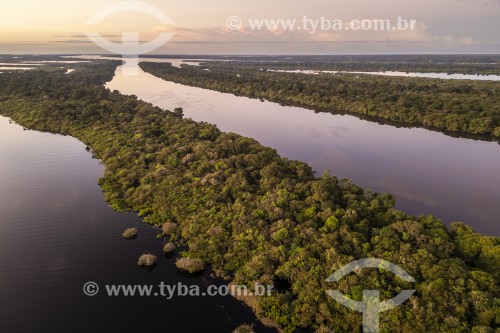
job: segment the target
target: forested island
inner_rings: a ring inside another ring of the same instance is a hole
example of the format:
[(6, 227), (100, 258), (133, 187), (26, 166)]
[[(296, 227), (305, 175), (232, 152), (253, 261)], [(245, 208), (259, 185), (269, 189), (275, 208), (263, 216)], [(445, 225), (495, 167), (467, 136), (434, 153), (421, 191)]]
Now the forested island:
[[(144, 71), (169, 81), (254, 98), (259, 98), (290, 105), (296, 105), (325, 112), (350, 114), (376, 121), (387, 122), (400, 126), (421, 127), (444, 132), (450, 135), (476, 138), (486, 140), (500, 140), (500, 82), (491, 81), (451, 80), (421, 78), (393, 77), (344, 73), (338, 74), (322, 73), (315, 75), (269, 71), (268, 69), (277, 70), (307, 68), (310, 64), (305, 67), (300, 63), (295, 66), (283, 63), (240, 61), (207, 61), (201, 66), (183, 65), (181, 69), (166, 63), (143, 62), (139, 65)], [(355, 65), (340, 68), (348, 70)]]
[[(103, 84), (113, 78), (116, 67), (122, 63), (110, 60), (78, 65), (72, 75), (65, 75), (63, 69), (37, 70), (0, 74), (0, 113), (27, 128), (73, 136), (90, 147), (92, 152), (106, 167), (104, 176), (99, 182), (110, 205), (118, 211), (133, 210), (153, 225), (176, 224), (169, 237), (175, 244), (188, 246), (183, 257), (204, 260), (219, 275), (239, 284), (252, 286), (256, 283), (277, 285), (272, 295), (260, 298), (252, 306), (259, 318), (269, 318), (287, 333), (300, 328), (312, 328), (320, 332), (355, 332), (360, 330), (361, 315), (338, 304), (326, 295), (325, 290), (337, 289), (355, 300), (361, 300), (364, 289), (380, 289), (382, 299), (392, 298), (404, 289), (416, 289), (416, 293), (404, 304), (381, 315), (381, 332), (459, 332), (492, 333), (500, 328), (498, 281), (500, 276), (500, 238), (478, 235), (464, 223), (454, 223), (450, 230), (433, 216), (409, 216), (394, 208), (395, 198), (391, 195), (371, 192), (326, 172), (318, 178), (307, 164), (282, 158), (272, 149), (237, 134), (222, 132), (212, 125), (183, 118), (182, 109), (168, 111), (103, 88)], [(256, 96), (265, 91), (274, 92), (291, 78), (267, 73), (241, 72), (241, 79), (249, 83), (242, 88), (224, 74), (209, 73), (200, 69), (175, 69), (166, 65), (142, 64), (144, 68), (173, 80), (226, 85), (228, 90), (255, 91)], [(445, 106), (454, 101), (450, 96), (468, 97), (455, 107), (466, 111), (462, 114), (449, 113), (449, 117), (473, 117), (467, 111), (468, 106), (488, 107), (498, 99), (498, 91), (488, 85), (457, 83), (465, 92), (442, 92), (456, 88), (454, 83), (433, 86), (429, 82), (428, 93)], [(326, 278), (343, 265), (367, 257), (381, 258), (399, 265), (417, 280), (414, 284), (399, 280), (391, 273), (381, 270), (365, 270), (351, 274), (335, 285), (325, 282)], [(317, 84), (334, 85), (321, 75), (312, 77), (315, 81), (295, 76), (297, 87), (307, 92)], [(470, 118), (475, 126), (498, 136), (487, 123), (493, 108), (482, 117)], [(360, 92), (376, 94), (369, 82), (359, 79)], [(421, 93), (420, 83), (408, 84), (408, 93)], [(313, 104), (319, 97), (305, 93), (298, 97), (310, 96)], [(274, 83), (270, 90), (263, 90), (267, 81)], [(357, 80), (348, 76), (331, 80)], [(355, 98), (345, 101), (357, 106)], [(475, 93), (490, 94), (488, 99)], [(212, 81), (213, 76), (225, 79)], [(288, 91), (279, 96), (291, 96)]]
[(225, 56), (210, 56), (194, 57), (190, 55), (164, 55), (142, 55), (143, 58), (176, 58), (191, 59), (196, 62), (207, 60), (212, 61), (220, 61), (237, 63), (244, 66), (252, 64), (259, 68), (268, 68), (288, 70), (314, 70), (337, 71), (353, 71), (382, 72), (389, 71), (456, 74), (489, 75), (500, 75), (500, 55), (473, 55), (433, 54), (431, 55), (318, 55), (313, 56), (295, 55)]

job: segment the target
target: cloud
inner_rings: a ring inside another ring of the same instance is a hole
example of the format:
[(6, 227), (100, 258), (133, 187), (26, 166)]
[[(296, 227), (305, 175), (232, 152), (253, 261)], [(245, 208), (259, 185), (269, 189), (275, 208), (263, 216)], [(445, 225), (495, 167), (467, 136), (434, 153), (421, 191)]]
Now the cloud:
[[(84, 34), (77, 34), (73, 35), (57, 35), (53, 37), (60, 38), (86, 38), (88, 37)], [(108, 38), (117, 38), (122, 36), (118, 34), (106, 34), (101, 36)]]
[[(281, 43), (325, 43), (348, 42), (419, 42), (446, 43), (450, 44), (454, 43), (458, 45), (463, 44), (471, 45), (477, 43), (472, 37), (466, 36), (436, 35), (429, 32), (429, 28), (423, 21), (416, 21), (413, 30), (389, 31), (372, 30), (366, 31), (355, 31), (349, 30), (345, 31), (323, 30), (317, 29), (314, 33), (310, 30), (298, 29), (289, 30), (280, 28), (276, 29), (252, 29), (249, 27), (243, 27), (237, 30), (232, 30), (225, 28), (202, 28), (196, 29), (186, 28), (168, 29), (168, 32), (175, 32), (175, 35), (171, 42), (176, 43)], [(376, 19), (373, 19), (371, 23), (375, 24)], [(150, 38), (154, 38), (153, 32)]]
[(500, 0), (459, 0), (457, 1), (468, 2), (474, 2), (479, 3), (485, 5), (500, 5)]

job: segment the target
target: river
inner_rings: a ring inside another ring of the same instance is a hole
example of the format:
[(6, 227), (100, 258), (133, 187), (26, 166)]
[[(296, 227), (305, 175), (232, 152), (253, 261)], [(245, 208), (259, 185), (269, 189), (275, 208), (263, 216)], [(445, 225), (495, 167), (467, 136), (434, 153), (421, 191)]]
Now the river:
[[(225, 282), (210, 277), (208, 271), (200, 277), (179, 272), (175, 266), (175, 256), (166, 256), (162, 251), (163, 240), (156, 238), (158, 230), (146, 224), (134, 213), (118, 213), (109, 208), (97, 183), (104, 171), (103, 166), (86, 151), (84, 144), (71, 137), (24, 130), (21, 126), (9, 123), (8, 118), (0, 117), (0, 332), (49, 332), (53, 333), (82, 332), (159, 332), (163, 329), (172, 332), (214, 332), (229, 333), (243, 323), (254, 324), (258, 332), (275, 332), (258, 323), (251, 310), (231, 297), (176, 297), (169, 299), (162, 297), (110, 297), (106, 295), (105, 284), (158, 285), (162, 282), (173, 287), (180, 282), (187, 286), (199, 285), (202, 290), (213, 284), (219, 286)], [(160, 260), (152, 271), (136, 266), (137, 258), (144, 252), (154, 253)], [(94, 298), (84, 294), (82, 287), (88, 281), (96, 282), (101, 288)], [(121, 237), (123, 229), (136, 226), (140, 231), (137, 239), (128, 241)]]
[[(0, 263), (0, 332), (96, 332), (113, 331), (130, 332), (159, 330), (163, 327), (173, 332), (230, 332), (242, 323), (254, 324), (257, 332), (271, 332), (258, 323), (249, 308), (230, 297), (175, 297), (169, 300), (162, 297), (107, 297), (104, 284), (157, 285), (162, 282), (169, 284), (199, 285), (204, 288), (211, 284), (222, 285), (223, 281), (211, 278), (208, 271), (200, 277), (181, 273), (174, 267), (175, 257), (165, 256), (161, 251), (163, 239), (156, 239), (157, 229), (143, 223), (134, 213), (117, 214), (107, 206), (96, 180), (103, 175), (103, 166), (88, 153), (82, 143), (71, 137), (23, 130), (20, 126), (9, 123), (7, 118), (0, 117)], [(499, 235), (500, 199), (500, 146), (495, 143), (455, 138), (423, 129), (398, 128), (366, 121), (350, 116), (324, 113), (195, 88), (164, 81), (139, 70), (137, 76), (124, 76), (118, 67), (115, 77), (107, 86), (168, 109), (183, 107), (187, 117), (216, 124), (219, 128), (254, 138), (289, 158), (307, 161), (319, 174), (327, 167), (336, 175), (351, 178), (361, 186), (395, 194), (400, 208), (411, 214), (432, 213), (447, 222), (458, 220), (466, 222), (484, 234)], [(159, 264), (152, 270), (140, 269), (135, 263), (139, 255), (150, 251), (159, 257)], [(83, 293), (82, 286), (88, 281), (95, 281), (102, 288), (97, 296), (89, 297)], [(119, 236), (126, 227), (138, 227), (140, 237), (130, 242)]]
[(315, 75), (323, 73), (328, 74), (340, 74), (344, 73), (355, 74), (374, 75), (383, 76), (404, 77), (423, 78), (445, 79), (460, 80), (467, 80), (490, 81), (500, 81), (500, 75), (481, 75), (459, 74), (435, 73), (423, 73), (409, 72), (387, 71), (383, 72), (379, 71), (378, 72), (356, 71), (337, 71), (315, 70), (275, 70), (267, 69), (267, 71), (272, 72), (290, 73), (303, 74)]
[[(264, 145), (274, 148), (283, 156), (307, 162), (320, 174), (325, 169), (330, 169), (332, 174), (352, 179), (357, 184), (363, 187), (396, 195), (398, 208), (410, 214), (433, 214), (448, 224), (455, 221), (462, 221), (474, 227), (476, 231), (484, 234), (500, 236), (500, 147), (498, 143), (451, 137), (441, 133), (419, 128), (396, 127), (363, 120), (353, 116), (314, 112), (303, 108), (286, 106), (178, 84), (160, 79), (136, 68), (123, 73), (123, 65), (117, 69), (115, 77), (106, 87), (124, 94), (135, 95), (140, 99), (166, 109), (183, 108), (186, 117), (215, 124), (223, 131), (233, 132), (256, 139)], [(178, 59), (146, 59), (150, 61), (181, 63)], [(138, 75), (123, 75), (131, 72)]]

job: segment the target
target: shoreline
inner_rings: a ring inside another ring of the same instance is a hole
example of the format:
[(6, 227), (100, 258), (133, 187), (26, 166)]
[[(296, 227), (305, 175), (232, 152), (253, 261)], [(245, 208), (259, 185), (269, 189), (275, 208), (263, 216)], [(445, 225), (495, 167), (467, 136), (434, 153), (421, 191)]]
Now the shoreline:
[[(383, 256), (385, 252), (393, 253), (387, 258), (399, 263), (399, 257), (409, 258), (411, 266), (406, 263), (401, 264), (424, 283), (434, 283), (432, 270), (447, 271), (450, 267), (466, 272), (483, 270), (483, 275), (490, 276), (486, 270), (495, 270), (489, 259), (495, 252), (481, 253), (479, 259), (469, 258), (465, 250), (469, 243), (483, 243), (486, 250), (494, 246), (495, 238), (476, 235), (471, 227), (458, 223), (449, 232), (443, 223), (431, 216), (412, 217), (394, 209), (394, 198), (389, 195), (367, 191), (347, 181), (325, 174), (316, 178), (307, 164), (282, 158), (277, 153), (249, 138), (220, 132), (215, 126), (195, 122), (129, 97), (107, 91), (103, 87), (81, 85), (75, 86), (101, 95), (110, 102), (106, 109), (73, 115), (69, 106), (80, 101), (67, 100), (50, 114), (45, 111), (53, 105), (38, 105), (36, 95), (28, 100), (13, 97), (0, 103), (2, 114), (11, 114), (13, 119), (27, 127), (45, 131), (67, 133), (89, 146), (106, 167), (105, 176), (99, 181), (107, 200), (117, 211), (131, 208), (151, 224), (160, 224), (168, 218), (180, 224), (175, 235), (189, 247), (188, 256), (203, 258), (216, 269), (229, 273), (240, 282), (249, 283), (256, 279), (268, 283), (277, 278), (288, 281), (290, 285), (286, 290), (261, 300), (262, 311), (287, 331), (317, 324), (314, 309), (323, 309), (322, 314), (332, 328), (343, 319), (343, 325), (358, 327), (358, 317), (350, 317), (343, 310), (327, 311), (323, 308), (331, 305), (322, 290), (327, 287), (324, 279), (336, 268), (358, 257)], [(433, 331), (435, 322), (442, 324), (441, 316), (460, 316), (458, 309), (435, 309), (426, 315), (403, 322), (399, 329), (421, 325)], [(417, 285), (419, 292), (414, 301), (422, 304), (444, 294), (471, 302), (464, 293), (450, 294), (445, 288), (454, 284), (449, 282), (429, 296)], [(42, 79), (69, 89), (56, 74)], [(393, 311), (403, 318), (411, 306), (407, 304)], [(468, 317), (460, 317), (459, 321), (468, 326), (478, 325)], [(380, 280), (381, 284), (396, 288), (408, 286)], [(418, 256), (423, 250), (431, 256), (426, 259)], [(466, 275), (469, 283), (476, 283), (473, 275)], [(428, 316), (436, 317), (432, 322), (421, 322)], [(473, 311), (467, 314), (473, 318), (478, 315)], [(3, 107), (8, 105), (16, 105), (15, 109)], [(129, 110), (123, 106), (128, 104), (133, 105)], [(33, 84), (27, 80), (22, 86)], [(488, 294), (488, 288), (480, 291)]]

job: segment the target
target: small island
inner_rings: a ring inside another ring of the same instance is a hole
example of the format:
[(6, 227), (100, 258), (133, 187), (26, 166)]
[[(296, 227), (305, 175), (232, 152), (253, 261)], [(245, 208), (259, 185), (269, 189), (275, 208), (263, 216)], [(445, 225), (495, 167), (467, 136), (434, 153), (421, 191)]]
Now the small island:
[(155, 255), (151, 254), (144, 254), (140, 256), (137, 263), (138, 266), (153, 267), (156, 263), (157, 262), (157, 258)]
[(137, 237), (138, 233), (138, 229), (136, 228), (128, 228), (122, 233), (122, 237), (128, 240), (134, 239)]
[(164, 245), (163, 250), (166, 253), (171, 253), (175, 250), (175, 246), (174, 243), (170, 242)]

